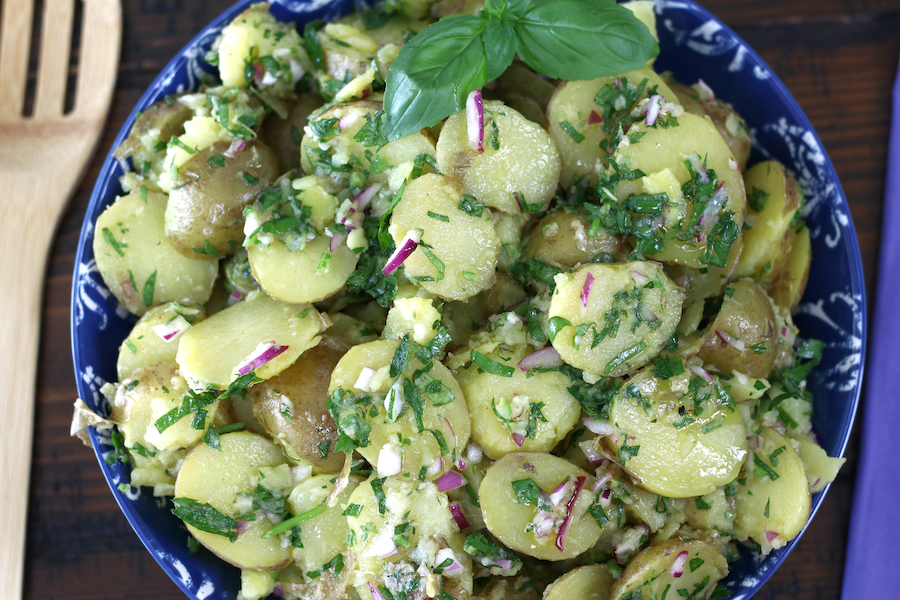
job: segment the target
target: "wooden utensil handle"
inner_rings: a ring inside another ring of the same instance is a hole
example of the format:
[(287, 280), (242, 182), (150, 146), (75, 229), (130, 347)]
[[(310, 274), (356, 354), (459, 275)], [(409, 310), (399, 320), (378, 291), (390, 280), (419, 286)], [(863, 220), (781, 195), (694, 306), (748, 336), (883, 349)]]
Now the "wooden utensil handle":
[[(2, 598), (21, 598), (23, 569), (25, 553), (25, 537), (31, 463), (37, 360), (40, 330), (40, 313), (45, 267), (54, 225), (28, 208), (41, 200), (38, 194), (30, 194), (25, 190), (0, 186), (10, 196), (0, 206), (0, 260), (3, 266), (0, 272), (5, 292), (0, 317), (3, 337), (0, 341), (0, 380), (3, 386), (0, 402), (4, 420), (0, 443), (0, 528), (4, 538), (0, 546), (0, 580), (3, 590), (0, 594)], [(31, 191), (38, 189), (37, 183)]]

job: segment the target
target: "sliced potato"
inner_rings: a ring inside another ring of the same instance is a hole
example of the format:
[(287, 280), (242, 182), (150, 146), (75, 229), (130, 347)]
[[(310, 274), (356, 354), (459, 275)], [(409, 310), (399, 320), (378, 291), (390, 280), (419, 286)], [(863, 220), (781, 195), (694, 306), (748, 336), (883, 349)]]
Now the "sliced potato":
[(120, 347), (117, 362), (117, 375), (121, 382), (136, 369), (162, 362), (175, 362), (179, 337), (185, 331), (195, 322), (202, 321), (206, 315), (203, 307), (172, 302), (159, 305), (151, 309), (137, 322), (127, 338)]
[(445, 122), (438, 140), (436, 157), (439, 170), (457, 187), (486, 205), (507, 213), (538, 212), (544, 209), (555, 193), (559, 180), (560, 158), (552, 139), (541, 126), (525, 118), (522, 114), (499, 101), (484, 101), (484, 143), (480, 152), (470, 147), (466, 113), (462, 111), (449, 117)]
[(247, 398), (252, 404), (254, 415), (271, 437), (288, 445), (293, 452), (291, 456), (298, 456), (324, 471), (334, 473), (339, 471), (344, 461), (344, 453), (334, 451), (338, 438), (337, 428), (326, 407), (328, 389), (333, 369), (346, 351), (323, 343), (302, 353), (294, 364), (273, 377), (251, 387), (247, 392)]
[(548, 454), (538, 453), (512, 452), (495, 462), (488, 468), (479, 490), (479, 498), (486, 524), (491, 533), (509, 548), (540, 559), (555, 561), (572, 558), (588, 550), (600, 537), (601, 529), (589, 511), (597, 496), (591, 489), (595, 478), (564, 459)]
[(717, 487), (731, 482), (738, 474), (747, 451), (744, 423), (740, 413), (733, 406), (733, 402), (717, 381), (710, 383), (688, 370), (664, 380), (654, 374), (655, 367), (649, 366), (632, 377), (616, 394), (609, 409), (609, 418), (617, 432), (604, 438), (607, 449), (614, 455), (627, 473), (644, 488), (656, 494), (672, 498), (686, 498), (710, 493)]
[(297, 303), (319, 302), (339, 292), (355, 269), (360, 257), (345, 244), (341, 244), (329, 251), (331, 238), (322, 235), (307, 243), (304, 249), (294, 252), (290, 251), (279, 239), (266, 247), (255, 245), (248, 249), (251, 267), (256, 278), (260, 285), (269, 295), (284, 302)]
[(760, 545), (765, 553), (783, 546), (798, 535), (808, 521), (811, 503), (809, 485), (803, 465), (790, 440), (769, 427), (764, 427), (751, 446), (753, 453), (753, 464), (738, 481), (734, 530), (735, 538), (741, 541), (751, 538)]
[(162, 194), (147, 191), (145, 203), (141, 193), (133, 193), (119, 198), (98, 217), (93, 243), (93, 249), (98, 268), (108, 288), (127, 310), (139, 316), (156, 304), (173, 301), (203, 304), (209, 299), (217, 272), (217, 261), (187, 258), (175, 249), (164, 233), (164, 219), (167, 197)]
[[(395, 340), (379, 340), (353, 347), (340, 360), (334, 370), (329, 388), (329, 407), (342, 435), (364, 443), (356, 450), (377, 469), (405, 479), (419, 481), (432, 480), (447, 472), (453, 465), (452, 457), (464, 455), (471, 429), (468, 407), (462, 391), (448, 369), (439, 362), (429, 361), (428, 372), (422, 372), (423, 364), (414, 356), (410, 356), (407, 371), (396, 378), (390, 378), (390, 364), (402, 342)], [(396, 381), (399, 392), (390, 415), (386, 398), (391, 387)], [(360, 377), (366, 366), (376, 372), (366, 381)], [(401, 462), (397, 468), (389, 469), (389, 459), (398, 455)]]
[(677, 598), (683, 597), (707, 598), (711, 595), (717, 583), (728, 574), (727, 562), (718, 549), (700, 540), (683, 541), (675, 539), (657, 543), (642, 551), (629, 563), (621, 577), (614, 583), (608, 600), (651, 600), (664, 597)]
[(400, 201), (391, 215), (389, 231), (398, 247), (410, 231), (421, 231), (421, 243), (403, 264), (407, 277), (417, 281), (426, 290), (446, 300), (464, 300), (491, 286), (494, 281), (499, 249), (499, 241), (488, 209), (484, 208), (476, 215), (461, 209), (462, 194), (438, 174), (425, 174), (411, 182), (406, 188)]
[(847, 461), (843, 457), (829, 457), (825, 451), (814, 441), (802, 437), (798, 439), (800, 455), (806, 471), (811, 493), (821, 492), (826, 485), (834, 481), (840, 468)]
[(531, 349), (522, 349), (517, 351), (505, 352), (498, 350), (486, 353), (486, 357), (498, 364), (515, 368), (510, 378), (489, 373), (472, 363), (460, 370), (457, 377), (466, 399), (472, 420), (472, 436), (489, 458), (496, 460), (508, 453), (519, 450), (527, 452), (548, 452), (558, 444), (576, 424), (582, 408), (566, 389), (570, 382), (568, 377), (559, 372), (527, 373), (515, 366)]
[(546, 588), (542, 596), (543, 600), (606, 600), (615, 580), (605, 565), (595, 564), (581, 567), (572, 570), (557, 579)]
[(308, 520), (303, 522), (301, 532), (303, 547), (293, 549), (293, 557), (297, 565), (305, 572), (316, 571), (339, 554), (347, 551), (347, 535), (349, 527), (346, 517), (342, 515), (349, 502), (349, 497), (363, 479), (357, 476), (350, 476), (346, 487), (339, 493), (334, 506), (327, 506), (326, 503), (335, 486), (335, 476), (327, 474), (309, 478), (294, 487), (288, 499), (288, 504), (293, 514), (297, 515), (324, 506), (324, 512)]
[(214, 396), (205, 395), (206, 400), (200, 409), (184, 415), (180, 413), (184, 398), (193, 397), (186, 381), (178, 372), (178, 365), (173, 362), (163, 362), (135, 370), (130, 377), (122, 382), (112, 408), (111, 419), (120, 423), (119, 428), (124, 437), (126, 447), (133, 448), (136, 443), (150, 450), (167, 451), (188, 448), (200, 442), (216, 415), (219, 403)]
[(660, 349), (669, 341), (677, 326), (684, 294), (664, 273), (659, 263), (639, 261), (613, 264), (588, 264), (572, 272), (556, 275), (556, 288), (551, 298), (549, 316), (553, 346), (568, 364), (592, 373), (615, 377), (640, 367), (659, 353)]
[(755, 165), (744, 174), (748, 203), (747, 229), (743, 232), (744, 248), (735, 275), (739, 277), (753, 277), (757, 279), (769, 279), (774, 275), (773, 266), (789, 253), (795, 231), (791, 225), (801, 205), (802, 195), (799, 185), (782, 164), (775, 161), (766, 161)]
[(254, 292), (247, 299), (217, 313), (193, 327), (181, 337), (176, 359), (184, 376), (199, 383), (224, 389), (240, 375), (239, 371), (268, 347), (275, 356), (252, 370), (259, 379), (267, 379), (286, 369), (307, 349), (316, 345), (321, 340), (317, 335), (324, 327), (322, 319), (316, 309), (308, 305), (287, 304), (273, 299), (261, 292)]
[(803, 295), (809, 278), (811, 262), (811, 246), (809, 229), (804, 226), (796, 234), (789, 254), (781, 270), (772, 275), (773, 281), (769, 289), (771, 297), (776, 304), (792, 311), (797, 307)]
[(537, 258), (564, 269), (568, 269), (596, 260), (600, 262), (612, 262), (625, 259), (630, 247), (623, 252), (623, 240), (609, 234), (601, 228), (595, 235), (590, 235), (591, 223), (580, 213), (571, 212), (567, 210), (553, 210), (543, 217), (536, 226), (529, 239), (525, 249), (525, 259)]
[[(278, 447), (261, 436), (248, 432), (236, 432), (220, 436), (221, 451), (204, 444), (197, 445), (186, 458), (176, 481), (175, 498), (190, 498), (200, 504), (208, 504), (226, 516), (241, 515), (238, 505), (238, 494), (253, 494), (256, 490), (260, 468), (285, 464), (287, 460)], [(233, 543), (228, 537), (200, 530), (186, 522), (189, 532), (206, 547), (224, 561), (243, 569), (261, 571), (276, 571), (291, 561), (291, 548), (282, 544), (282, 540), (277, 536), (267, 538), (262, 535), (275, 525), (262, 515), (251, 521), (243, 521), (241, 532)]]
[(603, 77), (588, 81), (562, 82), (551, 99), (547, 108), (547, 130), (561, 156), (560, 183), (566, 188), (572, 185), (574, 179), (586, 177), (596, 183), (598, 167), (604, 167), (604, 158), (614, 152), (605, 123), (609, 123), (609, 116), (595, 100), (604, 88), (611, 89), (617, 86), (617, 79), (623, 86), (626, 82), (635, 89), (646, 79), (641, 98), (651, 95), (653, 88), (668, 101), (677, 101), (677, 97), (653, 70), (647, 67), (615, 77)]
[(705, 362), (713, 365), (721, 372), (737, 371), (753, 378), (767, 378), (774, 366), (778, 350), (778, 339), (775, 316), (770, 300), (763, 290), (749, 278), (727, 285), (721, 309), (702, 337), (702, 345), (698, 354)]

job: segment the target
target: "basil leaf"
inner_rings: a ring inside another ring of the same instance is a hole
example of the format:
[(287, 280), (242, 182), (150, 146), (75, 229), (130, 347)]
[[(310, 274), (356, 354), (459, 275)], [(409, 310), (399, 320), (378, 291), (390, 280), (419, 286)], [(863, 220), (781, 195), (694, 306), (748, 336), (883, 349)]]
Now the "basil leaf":
[(484, 19), (471, 15), (460, 14), (446, 17), (426, 28), (409, 41), (400, 51), (389, 72), (383, 110), (388, 115), (382, 131), (390, 142), (434, 125), (462, 108), (470, 91), (482, 87), (487, 81), (487, 58), (482, 37), (486, 24)]
[(499, 21), (491, 19), (488, 23), (483, 35), (484, 50), (489, 58), (487, 68), (487, 81), (493, 80), (501, 76), (506, 69), (511, 65), (517, 50), (518, 42), (514, 29), (509, 21)]
[(659, 47), (648, 28), (636, 18), (631, 11), (618, 5), (612, 0), (592, 1), (588, 10), (582, 0), (547, 0), (532, 4), (522, 17), (514, 20), (514, 26), (519, 42), (518, 55), (532, 68), (550, 77), (571, 80), (591, 79), (603, 76), (611, 76), (643, 67), (649, 59), (659, 54)]

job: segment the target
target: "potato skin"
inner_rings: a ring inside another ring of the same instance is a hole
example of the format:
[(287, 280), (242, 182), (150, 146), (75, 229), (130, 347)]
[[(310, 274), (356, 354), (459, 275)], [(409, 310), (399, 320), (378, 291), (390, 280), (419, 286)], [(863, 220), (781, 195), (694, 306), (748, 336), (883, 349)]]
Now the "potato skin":
[(769, 299), (763, 290), (750, 279), (743, 279), (730, 286), (733, 291), (731, 297), (726, 293), (721, 310), (703, 335), (701, 348), (698, 354), (705, 362), (715, 365), (722, 372), (737, 371), (753, 378), (766, 378), (773, 369), (777, 353), (778, 340), (775, 330), (775, 316)]
[[(283, 439), (301, 457), (326, 472), (339, 472), (344, 460), (344, 454), (332, 451), (338, 439), (337, 428), (326, 407), (331, 373), (347, 349), (322, 343), (306, 352), (290, 367), (276, 376), (249, 389), (247, 395), (252, 404), (254, 415), (272, 437)], [(328, 456), (323, 459), (317, 445), (326, 440), (330, 441)]]
[(322, 106), (322, 99), (318, 95), (310, 93), (302, 93), (298, 98), (285, 119), (280, 118), (277, 114), (271, 114), (267, 116), (259, 132), (260, 139), (268, 145), (278, 157), (282, 169), (284, 172), (301, 167), (301, 147), (298, 141), (302, 139), (304, 128), (307, 124), (309, 116), (313, 111)]
[[(181, 169), (181, 176), (188, 184), (172, 189), (166, 209), (165, 224), (166, 235), (178, 252), (189, 258), (206, 257), (197, 250), (205, 250), (207, 241), (219, 255), (227, 255), (244, 241), (242, 211), (281, 174), (279, 160), (273, 151), (260, 140), (248, 140), (242, 150), (227, 154), (228, 142), (219, 142), (197, 153)], [(222, 154), (225, 166), (217, 167), (209, 163), (209, 158)]]

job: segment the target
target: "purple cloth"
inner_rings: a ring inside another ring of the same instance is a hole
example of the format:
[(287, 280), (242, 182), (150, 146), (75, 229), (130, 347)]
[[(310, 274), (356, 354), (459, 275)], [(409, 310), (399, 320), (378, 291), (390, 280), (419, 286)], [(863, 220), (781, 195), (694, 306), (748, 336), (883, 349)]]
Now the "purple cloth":
[(876, 303), (871, 327), (865, 403), (862, 408), (861, 452), (853, 505), (843, 584), (843, 600), (900, 598), (900, 556), (896, 550), (900, 535), (900, 400), (900, 377), (897, 372), (900, 359), (900, 313), (897, 309), (898, 273), (900, 269), (900, 71), (894, 87), (892, 124), (889, 144)]

